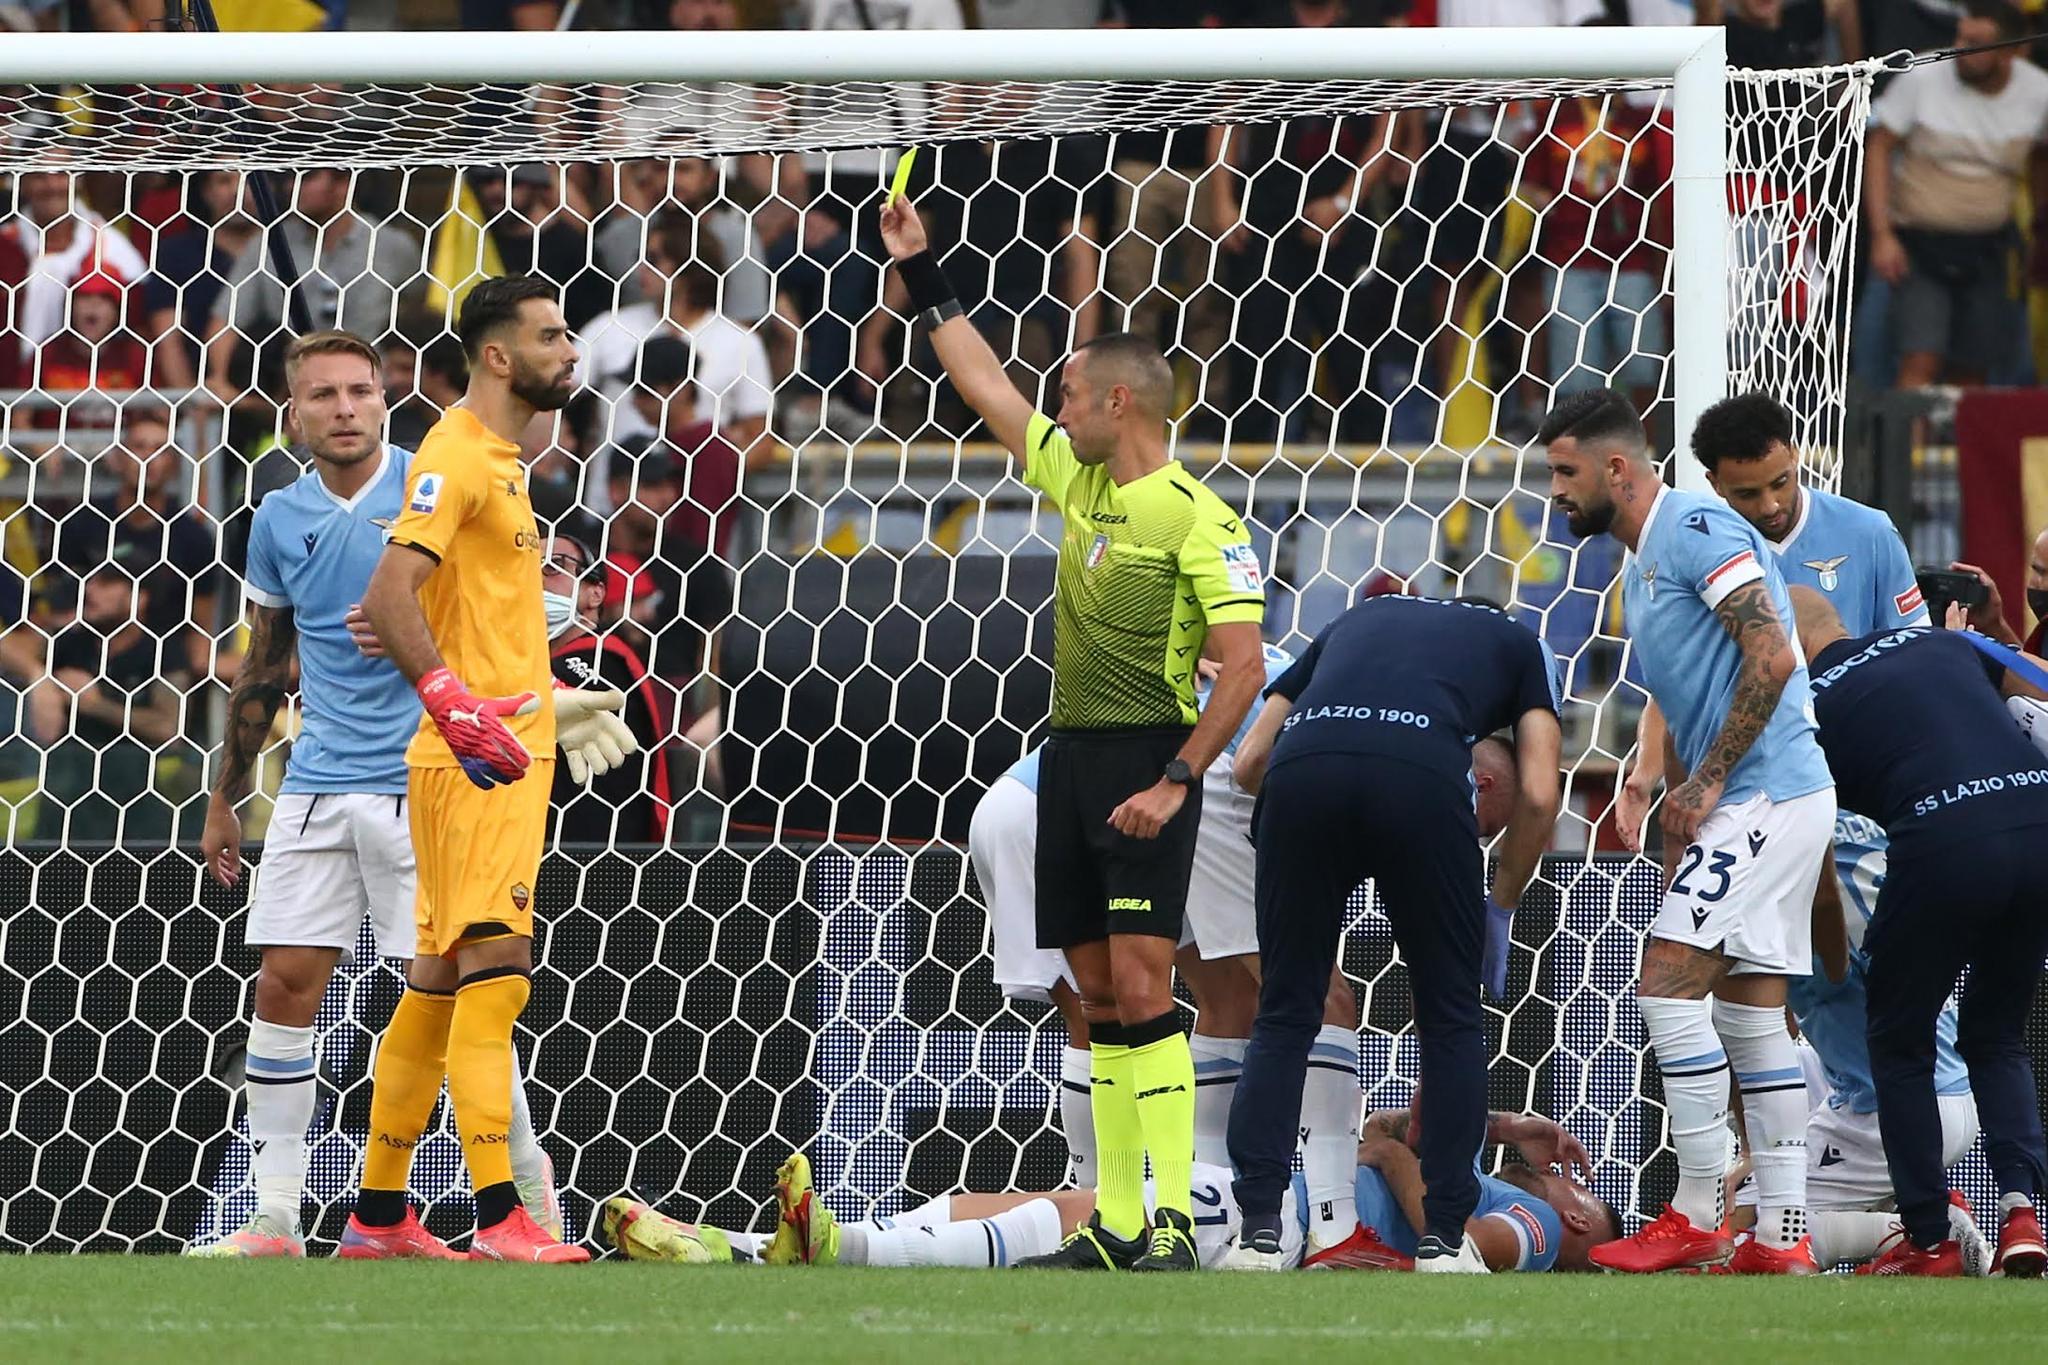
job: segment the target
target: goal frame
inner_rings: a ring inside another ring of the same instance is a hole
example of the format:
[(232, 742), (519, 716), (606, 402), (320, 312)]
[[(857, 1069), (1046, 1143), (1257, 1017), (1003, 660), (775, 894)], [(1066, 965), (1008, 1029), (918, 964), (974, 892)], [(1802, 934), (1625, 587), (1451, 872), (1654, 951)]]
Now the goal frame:
[[(1085, 55), (1068, 30), (852, 32), (498, 32), (466, 34), (456, 43), (423, 43), (405, 32), (19, 35), (0, 45), (0, 84), (198, 84), (280, 82), (363, 84), (940, 81), (1371, 80), (1585, 79), (1670, 81), (1675, 150), (1672, 273), (1675, 430), (1687, 432), (1704, 409), (1724, 395), (1728, 371), (1727, 61), (1724, 29), (1718, 27), (1267, 30), (1100, 30), (1087, 33)], [(1680, 487), (1705, 489), (1704, 473), (1681, 444), (1673, 453), (1673, 476)]]

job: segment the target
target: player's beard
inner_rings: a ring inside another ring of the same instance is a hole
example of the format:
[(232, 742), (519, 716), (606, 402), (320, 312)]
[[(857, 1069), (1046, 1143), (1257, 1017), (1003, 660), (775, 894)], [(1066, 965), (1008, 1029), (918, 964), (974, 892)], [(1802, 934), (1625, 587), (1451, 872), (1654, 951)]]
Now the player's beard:
[(516, 364), (509, 386), (514, 395), (537, 411), (557, 411), (566, 406), (575, 393), (573, 371), (556, 378)]
[(1576, 504), (1567, 513), (1567, 525), (1570, 532), (1575, 538), (1584, 539), (1605, 533), (1610, 529), (1615, 515), (1615, 504), (1610, 500), (1595, 506)]
[(323, 449), (309, 444), (309, 449), (316, 460), (344, 468), (358, 465), (377, 455), (381, 448), (381, 441), (371, 440), (365, 442), (360, 450), (351, 452)]

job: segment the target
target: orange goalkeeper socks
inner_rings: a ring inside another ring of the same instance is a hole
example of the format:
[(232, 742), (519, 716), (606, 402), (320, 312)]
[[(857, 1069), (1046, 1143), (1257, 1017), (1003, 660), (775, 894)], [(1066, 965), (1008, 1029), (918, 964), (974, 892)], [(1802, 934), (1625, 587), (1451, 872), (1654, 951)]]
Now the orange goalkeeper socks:
[(449, 1048), (450, 1025), (456, 1006), (454, 996), (406, 988), (381, 1038), (373, 1071), (373, 1092), (364, 1178), (365, 1190), (405, 1191), (413, 1152), (438, 1100)]
[(496, 1225), (517, 1205), (511, 1161), (510, 1132), (512, 1116), (513, 1028), (530, 995), (529, 977), (515, 968), (499, 968), (473, 974), (457, 991), (447, 1050), (447, 1072), (450, 1098), (477, 1202), (479, 1229)]

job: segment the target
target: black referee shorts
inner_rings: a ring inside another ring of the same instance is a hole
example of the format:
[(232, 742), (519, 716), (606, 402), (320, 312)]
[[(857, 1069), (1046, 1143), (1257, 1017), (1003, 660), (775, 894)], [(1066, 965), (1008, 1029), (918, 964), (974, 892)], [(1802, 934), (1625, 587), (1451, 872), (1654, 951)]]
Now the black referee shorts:
[(1042, 949), (1061, 949), (1105, 939), (1109, 934), (1140, 934), (1180, 940), (1201, 807), (1201, 784), (1190, 784), (1180, 810), (1152, 840), (1123, 835), (1109, 824), (1109, 816), (1121, 802), (1159, 782), (1167, 763), (1178, 754), (1190, 731), (1179, 727), (1119, 732), (1055, 733), (1043, 747), (1039, 777), (1035, 866), (1037, 942)]

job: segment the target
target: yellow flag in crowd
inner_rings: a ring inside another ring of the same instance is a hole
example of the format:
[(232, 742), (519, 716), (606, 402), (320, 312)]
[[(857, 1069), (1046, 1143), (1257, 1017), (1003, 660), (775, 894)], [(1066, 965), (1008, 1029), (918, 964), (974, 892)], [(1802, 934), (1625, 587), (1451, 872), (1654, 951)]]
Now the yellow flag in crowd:
[(484, 213), (480, 202), (464, 176), (456, 175), (451, 208), (435, 229), (429, 267), (428, 306), (453, 319), (469, 289), (481, 280), (501, 276), (507, 272), (501, 253), (484, 228)]

